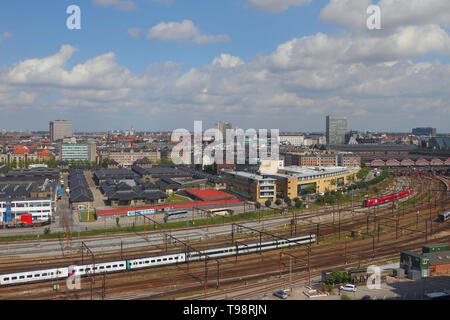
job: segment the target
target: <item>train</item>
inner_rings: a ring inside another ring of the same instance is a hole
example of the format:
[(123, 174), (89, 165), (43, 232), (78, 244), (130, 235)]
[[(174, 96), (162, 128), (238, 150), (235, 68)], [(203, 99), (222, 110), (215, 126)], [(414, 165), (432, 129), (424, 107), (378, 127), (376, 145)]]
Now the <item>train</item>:
[(376, 205), (387, 203), (413, 194), (413, 189), (408, 189), (408, 190), (397, 193), (392, 195), (381, 197), (371, 199), (367, 199), (363, 201), (363, 207), (370, 207)]
[(19, 272), (0, 274), (0, 287), (47, 281), (52, 281), (77, 276), (82, 277), (87, 276), (91, 273), (98, 274), (123, 272), (123, 271), (180, 264), (199, 261), (253, 253), (295, 246), (300, 245), (311, 244), (316, 241), (316, 235), (311, 233), (284, 239), (268, 240), (259, 242), (243, 243), (228, 246), (206, 249), (198, 251), (183, 252), (164, 254), (149, 256), (91, 264), (74, 265), (65, 267), (33, 270)]

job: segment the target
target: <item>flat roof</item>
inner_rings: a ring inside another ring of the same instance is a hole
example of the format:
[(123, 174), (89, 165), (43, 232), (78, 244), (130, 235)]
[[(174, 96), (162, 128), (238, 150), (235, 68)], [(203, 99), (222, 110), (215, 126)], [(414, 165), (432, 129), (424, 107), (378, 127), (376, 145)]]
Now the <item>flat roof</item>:
[(233, 199), (236, 198), (232, 195), (228, 193), (222, 191), (211, 189), (206, 189), (202, 190), (196, 189), (187, 189), (186, 192), (202, 200), (206, 201), (215, 200), (229, 199)]
[(304, 178), (320, 178), (320, 176), (326, 175), (331, 176), (349, 173), (353, 172), (360, 169), (359, 167), (316, 167), (294, 166), (287, 166), (278, 170), (286, 173), (270, 173), (268, 172), (263, 174), (268, 174), (272, 176), (287, 178), (291, 177)]

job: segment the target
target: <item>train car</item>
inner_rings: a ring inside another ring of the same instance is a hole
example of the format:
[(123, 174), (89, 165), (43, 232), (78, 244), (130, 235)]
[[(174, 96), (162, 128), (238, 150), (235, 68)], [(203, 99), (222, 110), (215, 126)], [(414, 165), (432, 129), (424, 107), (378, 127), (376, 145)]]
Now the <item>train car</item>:
[(450, 218), (450, 211), (448, 211), (444, 213), (440, 213), (438, 216), (439, 223), (440, 222), (445, 222), (449, 220)]
[(129, 259), (126, 261), (127, 267), (126, 265), (127, 270), (132, 270), (144, 268), (163, 266), (168, 265), (182, 263), (186, 261), (185, 257), (185, 253), (177, 253), (175, 254), (171, 254), (139, 258), (135, 259)]
[(31, 283), (37, 282), (44, 281), (56, 280), (68, 277), (68, 267), (63, 267), (61, 268), (39, 269), (38, 270), (26, 271), (4, 274), (0, 274), (0, 285), (3, 286)]
[(30, 271), (17, 272), (0, 275), (0, 286), (15, 285), (41, 281), (47, 281), (56, 280), (73, 276), (78, 276), (83, 277), (93, 273), (97, 274), (121, 272), (127, 270), (131, 270), (176, 264), (213, 258), (220, 258), (230, 256), (247, 254), (276, 249), (294, 246), (314, 243), (316, 240), (316, 234), (309, 234), (283, 239), (266, 240), (261, 242), (244, 243), (228, 246), (216, 248), (206, 249), (199, 252), (175, 253), (131, 259), (104, 262), (93, 264), (74, 265), (69, 267), (45, 269)]
[(368, 207), (381, 204), (387, 203), (393, 201), (397, 199), (400, 199), (413, 193), (413, 189), (408, 189), (408, 190), (392, 195), (381, 197), (370, 199), (368, 199), (363, 201), (363, 207)]
[(106, 273), (111, 273), (123, 271), (127, 269), (126, 264), (126, 260), (121, 260), (117, 261), (113, 261), (107, 262), (95, 263), (95, 265), (91, 264), (77, 265), (70, 268), (71, 270), (68, 271), (68, 276), (85, 276), (89, 273), (101, 274)]

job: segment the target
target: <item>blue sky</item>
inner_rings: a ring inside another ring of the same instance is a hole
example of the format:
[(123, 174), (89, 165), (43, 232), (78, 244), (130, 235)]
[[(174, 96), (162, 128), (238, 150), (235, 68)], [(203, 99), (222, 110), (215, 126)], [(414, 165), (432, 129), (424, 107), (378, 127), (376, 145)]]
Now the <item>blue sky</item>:
[[(0, 61), (7, 65), (25, 59), (48, 56), (56, 52), (62, 44), (70, 44), (79, 50), (70, 61), (69, 67), (97, 55), (111, 51), (115, 52), (119, 63), (138, 73), (153, 63), (163, 63), (167, 60), (185, 63), (186, 68), (199, 67), (210, 62), (224, 51), (237, 56), (247, 61), (255, 55), (262, 54), (270, 54), (280, 44), (293, 38), (320, 32), (329, 32), (331, 27), (316, 18), (326, 1), (317, 1), (303, 7), (294, 7), (277, 15), (252, 9), (245, 0), (234, 1), (224, 0), (178, 0), (169, 5), (143, 0), (137, 2), (138, 8), (131, 11), (125, 11), (93, 4), (91, 0), (77, 1), (70, 0), (46, 1), (39, 1), (39, 5), (29, 0), (17, 0), (0, 3), (0, 17), (3, 30), (8, 30), (14, 35), (14, 39), (3, 43), (0, 53)], [(181, 21), (186, 19), (194, 21), (200, 30), (214, 34), (227, 33), (231, 40), (223, 43), (199, 46), (188, 42), (170, 43), (146, 40), (144, 32), (162, 21)], [(66, 8), (72, 4), (77, 4), (82, 10), (82, 30), (68, 30), (66, 26)], [(137, 40), (128, 35), (127, 29), (132, 27), (142, 28), (143, 32)]]
[[(1, 121), (0, 128), (41, 130), (48, 128), (48, 122), (55, 117), (73, 119), (77, 130), (101, 130), (127, 128), (132, 124), (139, 130), (170, 130), (177, 127), (192, 127), (194, 120), (204, 120), (209, 126), (218, 120), (227, 120), (240, 127), (266, 127), (287, 130), (324, 131), (325, 114), (348, 115), (351, 129), (360, 129), (408, 131), (415, 126), (435, 126), (440, 131), (449, 131), (450, 112), (448, 86), (449, 82), (450, 44), (449, 30), (450, 6), (446, 0), (430, 0), (436, 8), (413, 6), (408, 0), (381, 1), (383, 30), (371, 33), (364, 29), (368, 0), (352, 0), (347, 2), (331, 0), (173, 0), (166, 3), (162, 0), (75, 0), (42, 1), (17, 0), (0, 2), (0, 99), (0, 108), (10, 119)], [(66, 8), (73, 3), (81, 7), (82, 30), (66, 29)], [(188, 28), (191, 35), (176, 41), (168, 39), (182, 33)], [(131, 28), (140, 28), (139, 36), (133, 37), (127, 31)], [(119, 5), (124, 2), (132, 5), (126, 10)], [(47, 68), (39, 68), (45, 60), (51, 65)], [(147, 33), (153, 28), (153, 38), (148, 40)], [(91, 70), (79, 72), (83, 68), (88, 65)], [(378, 77), (372, 80), (368, 74)]]

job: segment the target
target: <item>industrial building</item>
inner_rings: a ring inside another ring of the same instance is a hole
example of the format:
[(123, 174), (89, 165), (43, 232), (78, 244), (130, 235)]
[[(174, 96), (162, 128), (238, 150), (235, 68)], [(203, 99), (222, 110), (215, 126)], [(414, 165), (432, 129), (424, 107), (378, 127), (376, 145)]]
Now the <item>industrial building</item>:
[(434, 275), (446, 275), (450, 274), (450, 244), (434, 244), (432, 245), (426, 245), (422, 247), (422, 253), (420, 254), (409, 251), (402, 251), (400, 254), (400, 269), (397, 270), (397, 274), (400, 278), (406, 275), (413, 280)]

